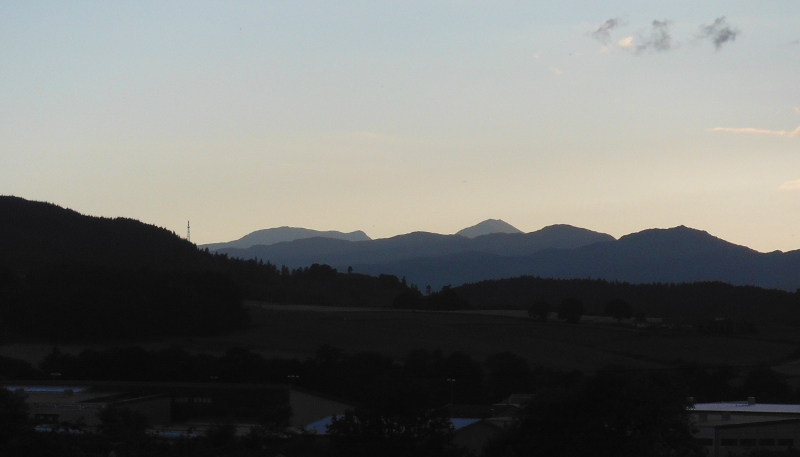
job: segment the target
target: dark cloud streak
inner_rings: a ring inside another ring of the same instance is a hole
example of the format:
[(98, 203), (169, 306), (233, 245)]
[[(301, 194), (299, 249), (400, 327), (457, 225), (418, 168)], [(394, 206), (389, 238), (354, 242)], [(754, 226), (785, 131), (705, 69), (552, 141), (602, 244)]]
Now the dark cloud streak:
[(636, 53), (642, 53), (652, 50), (658, 52), (663, 52), (671, 50), (673, 48), (672, 39), (669, 30), (670, 21), (666, 19), (662, 21), (656, 20), (652, 22), (649, 36), (640, 36), (641, 43), (636, 46)]
[(595, 31), (591, 33), (592, 37), (604, 44), (608, 44), (611, 40), (611, 31), (619, 26), (623, 25), (621, 19), (611, 18), (606, 21)]
[(706, 26), (704, 25), (700, 27), (700, 31), (699, 38), (711, 40), (718, 51), (725, 43), (734, 41), (739, 33), (739, 30), (732, 28), (728, 25), (724, 16), (716, 18), (713, 24)]

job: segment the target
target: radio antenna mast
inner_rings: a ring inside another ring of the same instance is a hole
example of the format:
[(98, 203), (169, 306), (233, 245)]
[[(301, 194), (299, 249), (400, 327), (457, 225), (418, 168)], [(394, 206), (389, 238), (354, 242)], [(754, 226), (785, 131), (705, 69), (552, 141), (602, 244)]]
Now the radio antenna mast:
[(190, 225), (188, 220), (187, 222), (187, 238), (186, 236), (187, 241), (191, 241), (190, 238)]

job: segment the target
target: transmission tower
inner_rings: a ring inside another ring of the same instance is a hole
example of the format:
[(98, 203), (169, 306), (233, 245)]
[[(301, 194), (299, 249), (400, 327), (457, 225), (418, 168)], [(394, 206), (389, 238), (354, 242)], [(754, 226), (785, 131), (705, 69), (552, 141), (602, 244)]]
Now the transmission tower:
[(186, 236), (187, 241), (191, 241), (190, 238), (190, 225), (188, 220), (187, 222), (187, 238)]

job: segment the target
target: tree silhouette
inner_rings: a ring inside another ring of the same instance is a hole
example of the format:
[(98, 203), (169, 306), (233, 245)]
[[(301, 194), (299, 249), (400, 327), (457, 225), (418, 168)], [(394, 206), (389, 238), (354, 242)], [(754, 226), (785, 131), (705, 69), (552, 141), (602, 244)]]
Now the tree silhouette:
[(632, 373), (614, 370), (599, 373), (573, 388), (554, 390), (539, 395), (523, 409), (511, 427), (485, 449), (485, 456), (527, 456), (534, 455), (587, 457), (592, 456), (636, 457), (643, 456), (669, 456), (698, 457), (704, 455), (703, 449), (692, 435), (692, 428), (687, 409), (689, 405), (685, 388), (669, 375), (661, 372), (648, 372)]
[(546, 322), (550, 311), (550, 307), (549, 303), (545, 300), (536, 300), (529, 306), (528, 311), (528, 316), (537, 318), (540, 322)]
[(580, 319), (584, 312), (584, 307), (581, 300), (574, 298), (567, 298), (562, 301), (558, 309), (558, 320), (565, 320), (569, 323), (579, 323)]
[(617, 298), (612, 300), (611, 300), (604, 305), (604, 311), (606, 315), (613, 317), (620, 321), (623, 319), (627, 319), (631, 318), (633, 314), (631, 305), (623, 299)]
[(5, 388), (0, 388), (0, 445), (4, 444), (27, 428), (29, 428), (24, 395), (20, 393), (10, 391)]

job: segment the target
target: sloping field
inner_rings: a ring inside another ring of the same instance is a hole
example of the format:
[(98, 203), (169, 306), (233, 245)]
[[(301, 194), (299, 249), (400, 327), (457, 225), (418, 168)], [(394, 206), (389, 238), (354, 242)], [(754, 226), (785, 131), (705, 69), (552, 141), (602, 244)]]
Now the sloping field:
[(684, 335), (666, 335), (651, 331), (608, 325), (541, 323), (525, 318), (457, 313), (426, 313), (402, 311), (360, 311), (340, 312), (317, 309), (313, 312), (250, 307), (254, 327), (228, 335), (194, 340), (187, 348), (201, 352), (216, 352), (231, 346), (242, 345), (270, 357), (307, 357), (321, 345), (328, 344), (349, 352), (374, 351), (400, 358), (414, 348), (439, 349), (446, 353), (454, 351), (466, 352), (480, 361), (493, 353), (509, 351), (526, 357), (531, 365), (543, 365), (563, 370), (593, 370), (614, 364), (638, 368), (665, 368), (678, 359), (703, 363), (721, 363), (744, 366), (775, 362), (787, 358), (797, 347), (789, 343), (712, 336)]
[[(193, 339), (173, 338), (155, 341), (131, 341), (91, 346), (98, 349), (119, 346), (139, 345), (151, 349), (178, 346), (194, 352), (221, 354), (229, 347), (242, 346), (268, 357), (304, 358), (312, 355), (322, 345), (327, 344), (349, 352), (374, 351), (400, 359), (413, 349), (441, 350), (445, 353), (461, 351), (481, 361), (491, 354), (507, 351), (526, 357), (531, 365), (542, 365), (562, 370), (593, 370), (612, 365), (621, 365), (636, 369), (657, 369), (672, 366), (677, 359), (709, 364), (721, 363), (739, 366), (750, 366), (762, 363), (773, 364), (787, 359), (798, 347), (791, 342), (684, 334), (671, 334), (612, 325), (584, 323), (577, 325), (552, 322), (544, 323), (521, 317), (473, 314), (453, 312), (444, 313), (380, 310), (376, 311), (350, 310), (346, 312), (319, 307), (273, 307), (247, 306), (253, 320), (252, 327), (225, 335)], [(22, 358), (36, 363), (53, 348), (47, 344), (17, 344), (0, 346), (0, 355)], [(58, 346), (62, 351), (76, 353), (89, 346)]]

